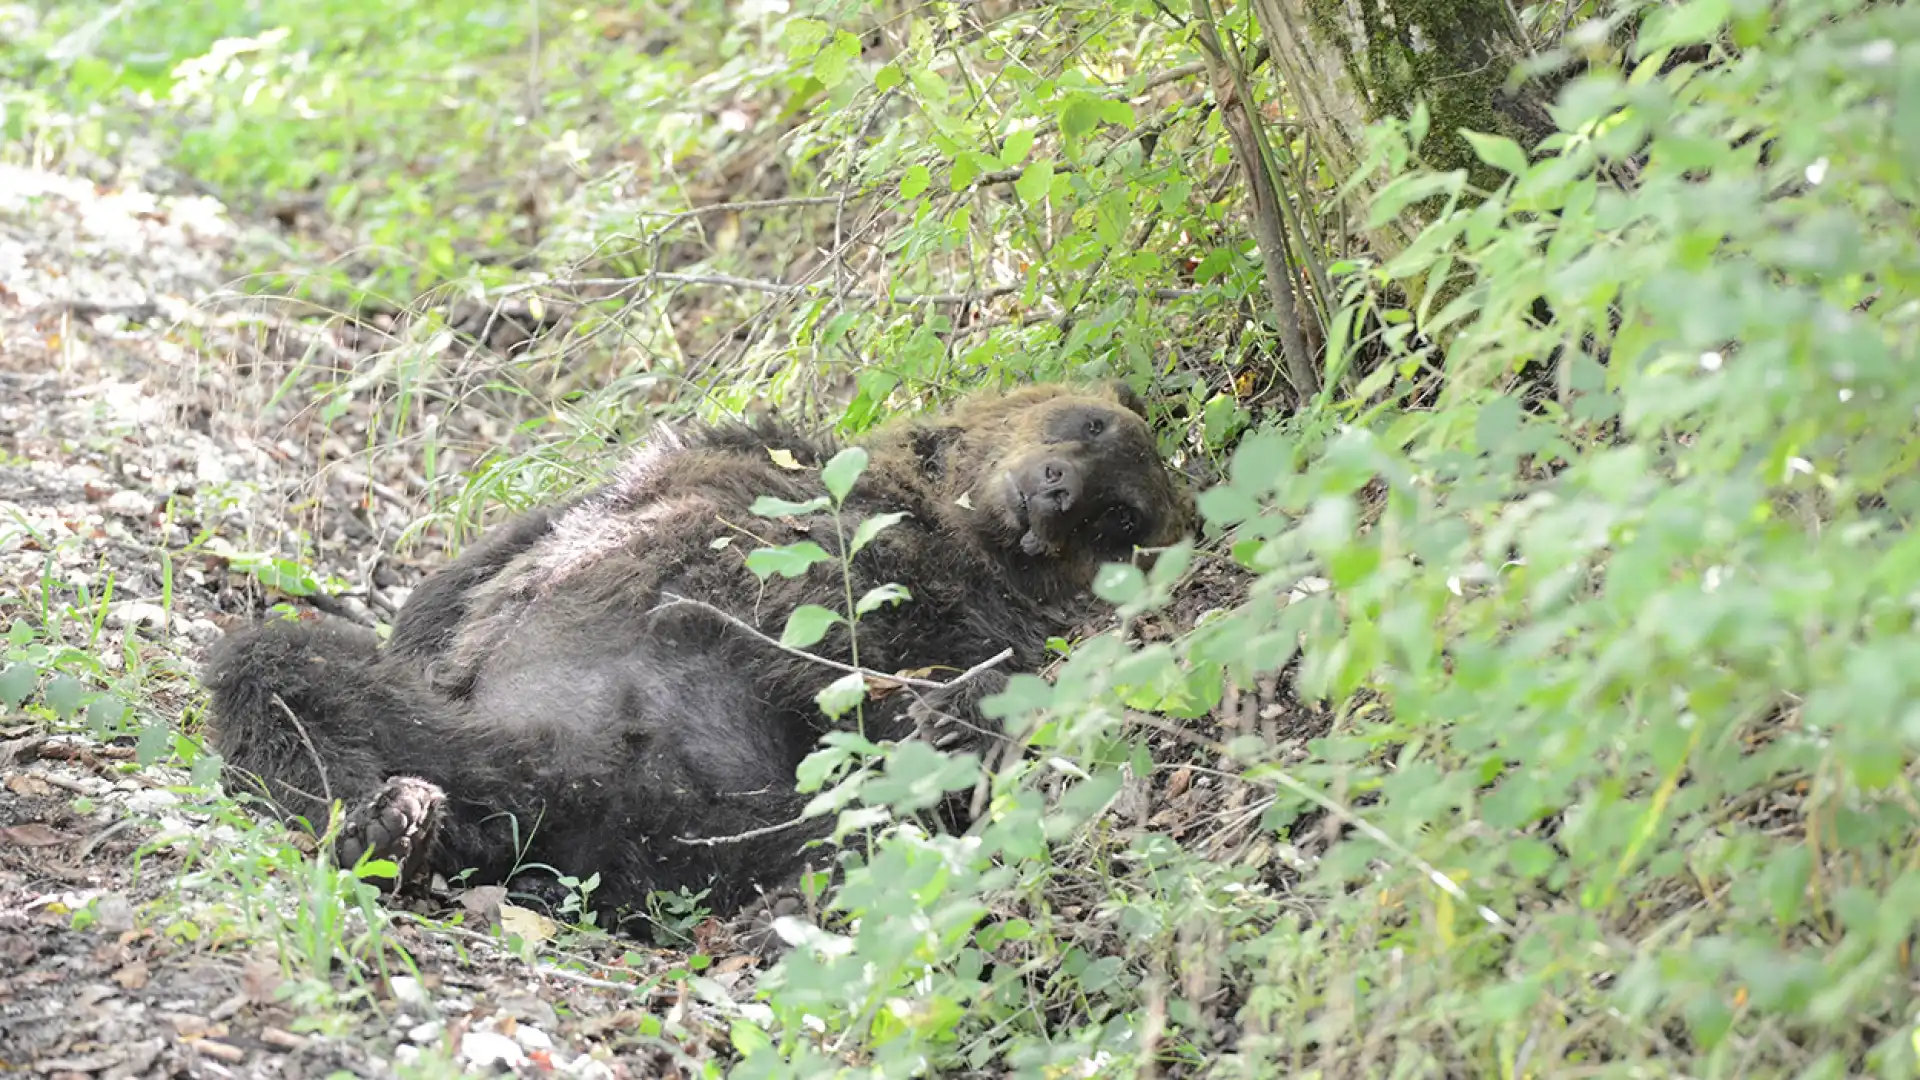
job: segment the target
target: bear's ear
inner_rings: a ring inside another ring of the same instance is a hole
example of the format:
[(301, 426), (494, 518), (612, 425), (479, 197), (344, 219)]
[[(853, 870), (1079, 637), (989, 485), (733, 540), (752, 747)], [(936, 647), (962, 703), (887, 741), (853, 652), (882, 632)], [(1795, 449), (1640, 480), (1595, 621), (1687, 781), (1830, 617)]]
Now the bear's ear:
[(1125, 380), (1115, 379), (1110, 382), (1111, 391), (1117, 403), (1140, 416), (1144, 420), (1150, 419), (1146, 400)]

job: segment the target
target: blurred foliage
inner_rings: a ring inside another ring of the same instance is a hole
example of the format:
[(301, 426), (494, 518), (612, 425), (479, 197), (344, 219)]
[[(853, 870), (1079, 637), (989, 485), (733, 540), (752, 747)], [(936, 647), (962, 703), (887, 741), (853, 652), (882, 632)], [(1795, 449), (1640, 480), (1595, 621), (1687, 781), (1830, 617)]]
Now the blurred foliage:
[[(979, 382), (1119, 374), (1158, 391), (1169, 450), (1223, 475), (1203, 496), (1205, 542), (1100, 578), (1119, 628), (1077, 643), (1052, 679), (1018, 678), (994, 708), (1035, 753), (989, 769), (927, 749), (836, 742), (804, 770), (847, 829), (870, 837), (821, 927), (790, 926), (801, 946), (760, 983), (767, 1019), (732, 1030), (739, 1075), (1300, 1075), (1913, 1076), (1920, 1068), (1911, 950), (1920, 904), (1914, 759), (1920, 564), (1912, 560), (1920, 302), (1920, 11), (1844, 0), (1705, 0), (1526, 10), (1530, 70), (1564, 75), (1539, 146), (1478, 132), (1468, 138), (1496, 188), (1426, 164), (1427, 110), (1371, 125), (1368, 198), (1344, 199), (1314, 157), (1303, 107), (1256, 67), (1256, 115), (1291, 163), (1289, 196), (1324, 258), (1320, 363), (1327, 389), (1297, 410), (1278, 410), (1275, 339), (1240, 178), (1184, 4), (599, 4), (52, 4), (28, 11), (3, 50), (9, 137), (23, 147), (111, 149), (146, 117), (164, 126), (166, 160), (238, 201), (317, 192), (330, 225), (409, 258), (362, 253), (350, 286), (413, 305), (432, 362), (461, 353), (434, 314), (454, 295), (577, 313), (501, 367), (561, 366), (560, 424), (540, 451), (488, 461), (469, 491), (546, 494), (580, 450), (645, 407), (735, 411), (760, 402), (826, 414), (849, 432)], [(1119, 827), (1113, 807), (1134, 784), (1204, 774), (1226, 805), (1205, 825)], [(1277, 678), (1330, 723), (1305, 745), (1238, 724), (1226, 703)], [(1131, 633), (1212, 567), (1245, 586), (1169, 642)], [(932, 796), (985, 778), (987, 814), (966, 837), (929, 834), (913, 821)], [(1371, 254), (1354, 237), (1416, 208), (1424, 225), (1404, 251)], [(1243, 47), (1260, 38), (1249, 8), (1209, 13)]]

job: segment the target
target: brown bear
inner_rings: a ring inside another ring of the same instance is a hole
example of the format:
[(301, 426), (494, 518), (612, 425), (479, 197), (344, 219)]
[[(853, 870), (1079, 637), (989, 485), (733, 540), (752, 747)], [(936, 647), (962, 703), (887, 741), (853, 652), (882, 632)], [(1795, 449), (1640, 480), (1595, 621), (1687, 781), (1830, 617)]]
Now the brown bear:
[(399, 862), (403, 884), (427, 870), (501, 883), (528, 863), (599, 882), (594, 908), (642, 912), (650, 891), (703, 890), (716, 914), (737, 911), (763, 889), (786, 889), (804, 866), (802, 845), (830, 829), (831, 820), (786, 828), (807, 801), (795, 791), (797, 766), (835, 726), (814, 699), (840, 672), (774, 646), (793, 609), (809, 602), (842, 611), (849, 592), (837, 561), (763, 580), (746, 563), (750, 551), (812, 539), (832, 554), (870, 516), (905, 513), (851, 560), (852, 597), (893, 582), (910, 597), (861, 616), (856, 643), (840, 625), (808, 652), (874, 671), (966, 671), (1010, 649), (1012, 660), (948, 690), (889, 693), (864, 707), (864, 734), (877, 741), (922, 736), (955, 747), (991, 728), (978, 703), (1044, 662), (1045, 642), (1086, 616), (1098, 565), (1179, 540), (1194, 528), (1193, 496), (1160, 459), (1139, 398), (1120, 384), (1095, 388), (1048, 385), (974, 396), (945, 414), (902, 420), (861, 441), (871, 462), (846, 498), (838, 527), (829, 509), (772, 519), (750, 510), (762, 495), (800, 503), (822, 493), (820, 468), (840, 446), (777, 421), (659, 431), (610, 485), (505, 523), (421, 585), (402, 608), (386, 647), (361, 627), (279, 619), (226, 637), (207, 660), (211, 744), (284, 813), (323, 825), (331, 798), (350, 809), (334, 855), (349, 863), (366, 851)]

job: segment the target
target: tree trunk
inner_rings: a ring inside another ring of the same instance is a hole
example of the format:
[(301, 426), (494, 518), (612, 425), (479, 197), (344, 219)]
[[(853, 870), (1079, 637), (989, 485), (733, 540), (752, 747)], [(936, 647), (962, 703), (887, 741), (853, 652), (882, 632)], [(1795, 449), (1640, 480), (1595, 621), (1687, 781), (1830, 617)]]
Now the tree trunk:
[[(1319, 149), (1341, 182), (1353, 174), (1364, 158), (1363, 125), (1384, 116), (1410, 117), (1417, 101), (1425, 101), (1431, 117), (1430, 133), (1420, 149), (1426, 163), (1438, 169), (1466, 168), (1477, 183), (1496, 187), (1501, 176), (1480, 163), (1458, 131), (1462, 128), (1506, 135), (1528, 148), (1553, 129), (1542, 102), (1527, 94), (1509, 95), (1503, 87), (1514, 62), (1528, 47), (1506, 0), (1251, 0), (1271, 55)], [(1405, 248), (1421, 223), (1403, 219), (1388, 223), (1366, 235), (1373, 254), (1384, 261)]]

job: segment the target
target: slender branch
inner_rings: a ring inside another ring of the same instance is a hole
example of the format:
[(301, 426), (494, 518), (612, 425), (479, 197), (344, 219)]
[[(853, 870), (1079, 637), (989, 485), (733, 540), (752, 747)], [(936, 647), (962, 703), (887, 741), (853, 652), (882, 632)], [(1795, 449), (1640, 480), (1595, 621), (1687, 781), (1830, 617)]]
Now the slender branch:
[(738, 833), (724, 836), (702, 837), (675, 836), (673, 839), (678, 843), (690, 846), (708, 847), (747, 841), (779, 833), (816, 819), (803, 816)]
[(962, 684), (1010, 658), (1013, 650), (1008, 649), (969, 669), (950, 681), (940, 682), (878, 671), (847, 664), (786, 645), (743, 620), (711, 604), (664, 591), (660, 594), (669, 602), (654, 606), (651, 612), (660, 612), (676, 606), (691, 606), (713, 615), (762, 642), (785, 653), (849, 674), (855, 674), (878, 681), (931, 690), (943, 690)]
[[(724, 274), (689, 274), (658, 272), (627, 278), (586, 278), (514, 285), (497, 290), (495, 295), (506, 296), (542, 288), (564, 289), (595, 288), (625, 289), (651, 281), (662, 281), (672, 284), (722, 287), (787, 296), (817, 295), (870, 303), (894, 303), (908, 306), (923, 305), (952, 306), (984, 302), (1020, 292), (1025, 284), (992, 286), (973, 291), (891, 295), (860, 290), (836, 294), (825, 284), (779, 282)], [(1123, 295), (1142, 296), (1159, 300), (1171, 300), (1201, 295), (1205, 290), (1193, 288), (1164, 288), (1142, 289), (1123, 287), (1117, 290)]]
[(804, 196), (707, 204), (676, 212), (658, 211), (641, 211), (636, 216), (661, 220), (660, 228), (665, 229), (681, 221), (717, 213), (758, 211), (783, 208), (833, 205), (842, 202), (845, 196), (839, 195)]
[(279, 694), (275, 693), (270, 696), (274, 702), (294, 726), (301, 740), (312, 759), (319, 778), (326, 803), (330, 806), (333, 802), (333, 795), (325, 762), (301, 721)]

